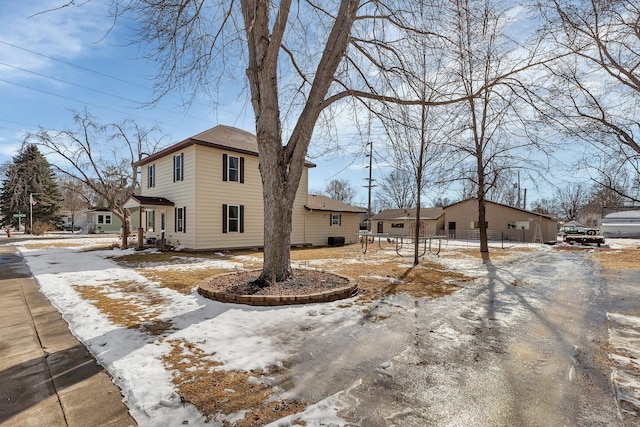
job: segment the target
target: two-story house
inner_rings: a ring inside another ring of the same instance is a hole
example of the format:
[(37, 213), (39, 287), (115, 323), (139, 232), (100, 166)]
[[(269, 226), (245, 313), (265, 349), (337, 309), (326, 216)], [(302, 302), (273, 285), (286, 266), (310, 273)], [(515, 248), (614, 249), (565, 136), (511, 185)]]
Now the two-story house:
[[(137, 210), (146, 238), (165, 239), (170, 245), (179, 245), (190, 250), (204, 250), (254, 248), (263, 247), (264, 217), (262, 182), (260, 175), (256, 137), (250, 133), (236, 128), (219, 125), (160, 151), (139, 161), (134, 165), (141, 168), (142, 182), (140, 194), (131, 197), (125, 204), (126, 208)], [(316, 165), (306, 162), (293, 206), (291, 244), (296, 245), (326, 245), (330, 236), (344, 236), (347, 243), (355, 241), (358, 228), (352, 225), (358, 222), (349, 220), (352, 216), (357, 217), (364, 209), (342, 206), (333, 215), (308, 207), (308, 169)], [(319, 215), (325, 215), (326, 221), (316, 219)]]

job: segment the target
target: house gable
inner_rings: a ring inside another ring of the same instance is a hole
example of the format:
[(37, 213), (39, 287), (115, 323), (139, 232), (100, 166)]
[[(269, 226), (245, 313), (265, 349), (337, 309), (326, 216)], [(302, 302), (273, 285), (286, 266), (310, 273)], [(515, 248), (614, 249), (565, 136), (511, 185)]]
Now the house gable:
[[(263, 195), (256, 138), (250, 133), (227, 126), (217, 126), (143, 159), (135, 164), (141, 168), (141, 182), (150, 183), (149, 172), (153, 173), (152, 185), (142, 185), (142, 197), (169, 199), (175, 206), (171, 207), (157, 205), (145, 208), (147, 214), (155, 217), (154, 234), (163, 228), (158, 225), (160, 214), (165, 216), (165, 237), (170, 244), (180, 243), (184, 248), (197, 250), (212, 249), (255, 248), (263, 246), (264, 221)], [(305, 208), (308, 185), (308, 167), (314, 167), (314, 163), (306, 162), (294, 203), (291, 240), (293, 244), (305, 244)]]

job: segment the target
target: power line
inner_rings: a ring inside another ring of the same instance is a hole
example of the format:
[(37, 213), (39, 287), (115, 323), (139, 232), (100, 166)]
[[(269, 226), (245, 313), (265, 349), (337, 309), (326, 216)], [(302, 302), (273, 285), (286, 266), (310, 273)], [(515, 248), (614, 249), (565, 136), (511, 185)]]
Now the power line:
[[(145, 117), (128, 112), (124, 112), (110, 107), (80, 100), (70, 97), (58, 94), (41, 89), (3, 79), (0, 79), (0, 81), (27, 89), (68, 100), (85, 105), (89, 105), (95, 107), (103, 109), (121, 114), (132, 116), (144, 120), (156, 121), (156, 120)], [(193, 130), (182, 126), (176, 125), (172, 125), (172, 127), (180, 128), (186, 130)], [(204, 121), (204, 119), (199, 119)]]
[(114, 76), (95, 70), (66, 61), (41, 53), (1, 40), (0, 39), (0, 43), (18, 49), (28, 52), (32, 54), (46, 58), (50, 60), (54, 61), (92, 73), (99, 75), (118, 81), (141, 88), (149, 90), (153, 89), (143, 85)]
[[(142, 102), (104, 91), (64, 80), (51, 76), (40, 73), (35, 71), (29, 70), (1, 62), (0, 61), (0, 65), (4, 66), (24, 72), (32, 74), (48, 79), (65, 84), (98, 93), (135, 104), (143, 104)], [(171, 113), (174, 113), (174, 111), (163, 107), (156, 106), (153, 108)], [(193, 119), (206, 121), (206, 120), (194, 116), (186, 115), (185, 116)]]
[[(57, 58), (11, 43), (1, 40), (0, 43), (38, 56), (46, 58), (53, 61), (91, 73), (98, 75), (117, 81), (153, 92), (155, 90), (151, 87), (147, 86), (99, 71)], [(176, 95), (168, 94), (169, 96), (182, 101), (182, 98)], [(193, 101), (202, 106), (209, 106), (207, 103)]]
[(24, 72), (55, 81), (69, 85), (99, 93), (134, 103), (141, 103), (137, 101), (97, 89), (71, 82), (51, 76), (40, 73), (35, 71), (29, 70), (23, 68), (0, 62), (0, 65)]

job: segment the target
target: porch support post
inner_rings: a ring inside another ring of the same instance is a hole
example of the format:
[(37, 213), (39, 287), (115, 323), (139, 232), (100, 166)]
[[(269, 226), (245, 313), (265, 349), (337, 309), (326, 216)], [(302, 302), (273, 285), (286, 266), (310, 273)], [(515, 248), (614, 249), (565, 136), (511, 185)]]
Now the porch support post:
[(142, 209), (143, 209), (142, 205), (140, 205), (139, 212), (139, 223), (137, 241), (138, 239), (138, 249), (142, 249), (143, 247), (143, 238), (142, 217)]

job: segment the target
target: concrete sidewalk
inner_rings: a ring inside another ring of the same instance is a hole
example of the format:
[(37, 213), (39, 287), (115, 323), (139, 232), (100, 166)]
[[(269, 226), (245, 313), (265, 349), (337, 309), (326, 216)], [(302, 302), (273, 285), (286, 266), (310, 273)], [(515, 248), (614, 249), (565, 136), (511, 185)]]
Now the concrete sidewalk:
[(109, 376), (86, 349), (70, 332), (67, 324), (59, 313), (39, 290), (22, 257), (13, 246), (1, 245), (0, 250), (0, 427), (37, 426), (136, 426), (136, 422), (130, 415), (117, 386), (113, 384)]

